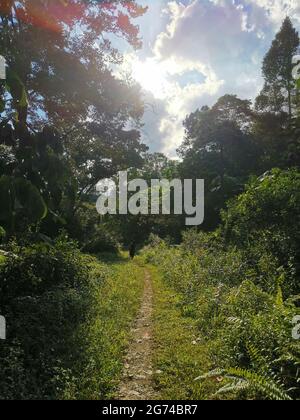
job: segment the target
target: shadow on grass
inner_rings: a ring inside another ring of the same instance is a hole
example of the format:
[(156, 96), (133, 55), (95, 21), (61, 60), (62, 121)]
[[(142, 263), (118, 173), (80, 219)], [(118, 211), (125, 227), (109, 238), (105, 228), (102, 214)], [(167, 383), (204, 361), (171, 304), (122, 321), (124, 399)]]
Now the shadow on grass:
[(101, 253), (96, 255), (96, 256), (99, 260), (100, 261), (107, 264), (113, 264), (120, 263), (118, 264), (127, 263), (131, 260), (130, 259), (128, 253), (123, 251), (117, 254), (111, 253)]

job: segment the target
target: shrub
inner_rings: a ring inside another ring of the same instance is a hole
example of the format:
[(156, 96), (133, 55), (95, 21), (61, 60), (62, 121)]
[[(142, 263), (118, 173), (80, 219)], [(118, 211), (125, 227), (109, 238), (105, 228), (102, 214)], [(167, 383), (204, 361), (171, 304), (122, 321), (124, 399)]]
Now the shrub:
[(38, 296), (47, 291), (53, 290), (56, 288), (80, 288), (83, 284), (87, 282), (88, 276), (87, 268), (79, 251), (73, 243), (63, 239), (58, 239), (53, 246), (46, 243), (34, 244), (30, 246), (20, 246), (12, 244), (9, 248), (6, 264), (1, 268), (0, 277), (0, 304), (2, 307), (9, 303), (11, 299), (20, 298), (28, 296)]
[[(148, 248), (144, 251), (147, 260), (159, 266), (164, 276), (165, 281), (179, 293), (178, 306), (181, 307), (183, 316), (195, 318), (202, 344), (210, 355), (211, 367), (231, 371), (246, 373), (246, 377), (261, 379), (260, 373), (248, 354), (249, 344), (258, 349), (264, 357), (272, 361), (272, 369), (278, 377), (286, 390), (295, 389), (288, 394), (295, 398), (300, 398), (297, 382), (299, 378), (297, 353), (293, 352), (295, 345), (292, 335), (292, 320), (298, 310), (293, 304), (283, 299), (281, 287), (285, 279), (286, 273), (275, 258), (263, 248), (259, 256), (259, 246), (255, 250), (257, 257), (256, 262), (250, 261), (244, 251), (231, 246), (226, 247), (219, 234), (208, 235), (192, 230), (184, 235), (184, 241), (180, 247), (169, 247), (166, 243), (156, 240), (153, 247)], [(267, 378), (264, 387), (244, 387), (240, 398), (260, 398), (272, 380)]]
[(4, 262), (0, 267), (0, 302), (1, 314), (5, 314), (8, 328), (6, 341), (0, 343), (0, 399), (52, 399), (61, 396), (64, 388), (73, 381), (75, 376), (74, 367), (83, 357), (86, 344), (79, 333), (81, 325), (85, 324), (92, 315), (95, 307), (94, 291), (104, 280), (104, 275), (98, 272), (97, 277), (92, 277), (89, 273), (90, 258), (82, 256), (74, 244), (64, 239), (58, 239), (54, 246), (43, 244), (36, 244), (26, 247), (19, 247), (13, 244)]
[(112, 253), (116, 254), (119, 252), (120, 246), (117, 240), (113, 234), (103, 228), (97, 227), (93, 233), (92, 237), (83, 245), (82, 251), (93, 254), (106, 253)]
[(78, 209), (75, 216), (70, 221), (68, 228), (69, 235), (77, 240), (82, 251), (85, 252), (95, 254), (106, 252), (118, 254), (120, 246), (118, 240), (112, 229), (102, 220), (96, 210), (94, 205), (87, 203), (82, 203)]
[[(294, 169), (286, 171), (274, 170), (260, 178), (253, 180), (244, 193), (230, 203), (227, 211), (223, 213), (223, 226), (221, 230), (226, 243), (239, 247), (245, 254), (248, 260), (257, 271), (258, 277), (262, 274), (259, 268), (262, 254), (274, 258), (277, 268), (283, 268), (285, 272), (285, 282), (283, 286), (286, 297), (292, 293), (298, 294), (300, 291), (299, 286), (300, 262), (300, 211), (300, 172)], [(273, 291), (276, 286), (276, 281), (273, 285), (269, 285)]]

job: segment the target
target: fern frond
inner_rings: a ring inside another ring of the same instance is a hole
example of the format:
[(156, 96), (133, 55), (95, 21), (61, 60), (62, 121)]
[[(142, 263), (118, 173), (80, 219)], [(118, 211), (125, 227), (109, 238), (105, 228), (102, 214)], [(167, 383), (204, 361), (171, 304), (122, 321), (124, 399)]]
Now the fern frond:
[(210, 372), (197, 378), (196, 380), (219, 377), (223, 377), (231, 381), (231, 383), (227, 384), (217, 391), (216, 395), (223, 393), (236, 392), (250, 388), (259, 392), (267, 398), (271, 400), (292, 400), (291, 398), (283, 388), (282, 385), (271, 378), (248, 370), (237, 368), (229, 368), (225, 370), (218, 369)]
[(231, 392), (239, 392), (249, 389), (250, 385), (247, 381), (243, 380), (237, 380), (232, 383), (230, 383), (224, 386), (217, 391), (215, 395), (225, 394)]
[(252, 363), (258, 371), (260, 373), (264, 375), (262, 376), (266, 376), (268, 373), (271, 377), (272, 375), (271, 364), (269, 360), (261, 354), (257, 348), (253, 345), (249, 343), (247, 346), (247, 350), (250, 357)]
[(255, 389), (260, 392), (268, 398), (272, 400), (291, 400), (291, 398), (285, 391), (280, 383), (276, 382), (272, 379), (262, 375), (247, 370), (236, 368), (228, 369), (228, 374), (237, 378), (243, 379), (247, 381), (251, 387)]

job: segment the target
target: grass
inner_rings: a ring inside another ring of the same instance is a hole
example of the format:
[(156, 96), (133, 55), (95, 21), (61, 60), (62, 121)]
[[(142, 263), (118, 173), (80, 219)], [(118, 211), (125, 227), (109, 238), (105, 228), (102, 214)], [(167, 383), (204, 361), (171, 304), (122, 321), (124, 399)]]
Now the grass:
[(153, 281), (154, 293), (154, 337), (156, 350), (154, 354), (154, 359), (155, 381), (162, 399), (171, 400), (199, 400), (207, 399), (207, 395), (211, 395), (211, 389), (212, 384), (207, 382), (204, 384), (194, 379), (202, 373), (210, 369), (209, 360), (206, 347), (200, 343), (202, 341), (196, 326), (196, 320), (183, 315), (180, 303), (181, 297), (164, 283), (157, 269), (152, 267), (150, 269)]
[[(87, 348), (85, 356), (86, 362), (84, 368), (81, 373), (75, 389), (70, 386), (64, 393), (63, 399), (82, 399), (93, 400), (113, 398), (118, 383), (122, 372), (124, 354), (130, 338), (130, 327), (137, 314), (140, 304), (143, 287), (144, 269), (137, 265), (133, 264), (126, 258), (119, 259), (109, 264), (106, 255), (101, 262), (94, 261), (91, 265), (92, 274), (97, 277), (97, 270), (101, 273), (106, 270), (105, 276), (106, 280), (103, 286), (95, 291), (96, 304), (95, 315), (89, 324), (82, 327), (82, 334), (87, 342)], [(102, 264), (104, 259), (106, 263)]]

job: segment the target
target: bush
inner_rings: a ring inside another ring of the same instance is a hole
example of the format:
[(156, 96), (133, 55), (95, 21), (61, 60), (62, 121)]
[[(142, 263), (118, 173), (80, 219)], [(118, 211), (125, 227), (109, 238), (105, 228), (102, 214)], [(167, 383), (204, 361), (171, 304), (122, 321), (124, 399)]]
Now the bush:
[(87, 203), (82, 203), (78, 209), (75, 216), (70, 221), (68, 228), (69, 235), (77, 240), (82, 251), (88, 253), (97, 254), (105, 252), (118, 254), (120, 246), (117, 237), (109, 227), (101, 220), (99, 215), (96, 210), (94, 205)]
[[(258, 279), (261, 274), (267, 273), (259, 270), (263, 255), (270, 260), (274, 260), (277, 268), (285, 270), (285, 282), (283, 286), (286, 297), (292, 293), (298, 294), (300, 292), (299, 283), (300, 267), (299, 263), (300, 259), (300, 172), (294, 169), (286, 171), (274, 170), (260, 178), (253, 180), (244, 193), (230, 203), (227, 211), (223, 213), (223, 225), (221, 231), (226, 243), (240, 248), (247, 257), (248, 261), (257, 269)], [(276, 289), (276, 281), (273, 285), (269, 284), (269, 291)], [(260, 280), (259, 285), (264, 286)]]
[(20, 298), (28, 296), (39, 296), (45, 292), (58, 288), (62, 289), (67, 288), (71, 288), (78, 289), (86, 283), (88, 279), (88, 272), (82, 256), (74, 243), (59, 238), (54, 245), (43, 243), (26, 246), (10, 245), (9, 250), (5, 266), (2, 267), (0, 274), (0, 304), (3, 308), (11, 299)]
[(83, 357), (85, 344), (79, 334), (80, 326), (86, 323), (91, 316), (95, 307), (94, 300), (94, 289), (104, 281), (104, 276), (98, 273), (97, 279), (89, 275), (88, 267), (91, 259), (82, 256), (74, 244), (64, 239), (58, 239), (54, 246), (40, 244), (24, 247), (12, 246), (4, 262), (0, 267), (0, 302), (1, 314), (5, 314), (8, 328), (6, 341), (1, 342), (0, 353), (0, 399), (51, 399), (59, 397), (67, 384), (73, 381), (74, 367)]
[(5, 315), (7, 322), (7, 340), (0, 342), (0, 399), (87, 399), (91, 400), (111, 398), (122, 371), (122, 362), (130, 331), (130, 326), (138, 311), (143, 287), (144, 268), (119, 259), (108, 265), (93, 257), (81, 254), (75, 244), (62, 237), (53, 244), (35, 244), (25, 247), (12, 244), (7, 255), (0, 265), (0, 314)]
[(92, 237), (88, 242), (86, 242), (82, 249), (83, 252), (92, 253), (90, 254), (111, 253), (116, 254), (119, 252), (120, 246), (117, 240), (113, 234), (103, 228), (97, 227), (95, 230)]
[[(184, 241), (180, 247), (169, 247), (166, 243), (157, 240), (144, 251), (147, 261), (156, 264), (163, 273), (165, 281), (179, 293), (178, 304), (181, 308), (183, 316), (194, 318), (199, 329), (201, 347), (205, 347), (210, 356), (212, 369), (228, 369), (232, 368), (248, 370), (254, 374), (261, 374), (249, 354), (249, 346), (259, 351), (263, 360), (271, 360), (271, 371), (275, 373), (287, 390), (296, 387), (290, 394), (294, 398), (300, 398), (297, 382), (299, 378), (299, 361), (300, 347), (292, 338), (292, 320), (299, 310), (289, 300), (284, 301), (281, 288), (287, 272), (279, 265), (278, 260), (259, 243), (255, 249), (256, 259), (251, 260), (245, 252), (232, 246), (227, 247), (219, 233), (206, 235), (192, 230), (184, 234)], [(261, 398), (262, 394), (254, 393), (250, 389), (233, 397), (250, 398)], [(194, 372), (196, 376), (202, 372)]]
[[(218, 310), (218, 317), (214, 319), (210, 327), (213, 332), (209, 345), (212, 359), (215, 363), (215, 367), (222, 368), (239, 368), (249, 370), (260, 374), (259, 368), (249, 353), (249, 348), (256, 349), (270, 371), (274, 372), (278, 378), (285, 386), (285, 390), (294, 390), (289, 394), (296, 398), (300, 396), (298, 387), (299, 373), (298, 369), (300, 346), (293, 340), (291, 332), (291, 322), (298, 310), (292, 305), (280, 303), (273, 297), (262, 291), (251, 282), (246, 280), (238, 289), (234, 288), (228, 292)], [(294, 351), (297, 346), (298, 350)]]

